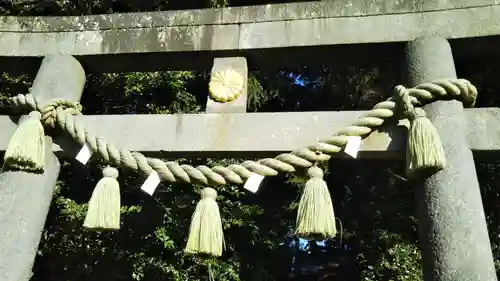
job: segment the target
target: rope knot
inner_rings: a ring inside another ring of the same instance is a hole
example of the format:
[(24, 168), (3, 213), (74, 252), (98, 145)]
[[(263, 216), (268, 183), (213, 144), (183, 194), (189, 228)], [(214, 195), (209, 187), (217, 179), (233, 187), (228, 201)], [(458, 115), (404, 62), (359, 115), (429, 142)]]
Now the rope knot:
[(478, 92), (477, 88), (469, 81), (465, 79), (459, 79), (455, 82), (458, 87), (460, 84), (460, 92), (462, 93), (463, 99), (462, 98), (465, 107), (474, 107), (477, 98)]
[(204, 188), (201, 192), (201, 195), (202, 199), (213, 199), (215, 200), (217, 196), (217, 191), (215, 189), (206, 187), (208, 188)]
[(41, 116), (42, 117), (40, 112), (36, 111), (31, 111), (29, 114), (30, 117), (35, 118), (39, 120), (41, 120)]
[(41, 119), (43, 124), (48, 127), (55, 128), (57, 121), (58, 111), (62, 110), (63, 111), (71, 115), (81, 115), (82, 108), (81, 103), (64, 100), (56, 100), (42, 108), (37, 108), (41, 113), (42, 117)]
[(308, 168), (307, 173), (310, 179), (311, 178), (323, 178), (324, 174), (321, 168), (317, 167), (317, 165), (311, 166), (313, 167)]
[(117, 169), (113, 167), (109, 166), (105, 168), (104, 168), (102, 172), (103, 173), (103, 177), (107, 177), (115, 179), (117, 179), (119, 175), (119, 173)]
[(403, 117), (408, 119), (412, 121), (420, 117), (425, 117), (426, 115), (424, 110), (420, 108), (416, 108), (413, 103), (418, 103), (417, 99), (409, 95), (409, 90), (402, 85), (398, 85), (395, 89), (396, 92), (396, 96), (401, 113)]
[(82, 110), (82, 106), (78, 102), (74, 102), (65, 100), (58, 100), (54, 101), (47, 105), (43, 107), (36, 101), (32, 94), (18, 94), (18, 95), (9, 99), (13, 109), (19, 112), (24, 110), (35, 111), (39, 111), (41, 115), (41, 120), (42, 124), (49, 127), (54, 128), (56, 123), (57, 117), (57, 110), (63, 110), (69, 114), (74, 115), (80, 115)]

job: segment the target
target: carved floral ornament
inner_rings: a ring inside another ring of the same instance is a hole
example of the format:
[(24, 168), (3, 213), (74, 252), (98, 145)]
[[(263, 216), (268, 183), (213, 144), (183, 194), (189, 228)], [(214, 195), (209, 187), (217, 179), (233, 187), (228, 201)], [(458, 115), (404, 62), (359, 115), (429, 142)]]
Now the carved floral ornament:
[(210, 97), (214, 100), (218, 102), (230, 102), (235, 100), (242, 94), (244, 87), (244, 79), (242, 75), (234, 69), (230, 68), (227, 68), (221, 71), (218, 71), (212, 74), (209, 84), (209, 89)]

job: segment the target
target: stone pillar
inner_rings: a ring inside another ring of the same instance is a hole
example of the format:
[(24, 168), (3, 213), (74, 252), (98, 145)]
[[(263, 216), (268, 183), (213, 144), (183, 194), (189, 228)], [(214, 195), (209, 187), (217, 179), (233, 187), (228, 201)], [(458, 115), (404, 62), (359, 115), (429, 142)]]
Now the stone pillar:
[[(60, 169), (60, 163), (52, 152), (52, 141), (50, 137), (46, 137), (47, 141), (47, 151), (45, 163), (45, 169), (43, 174), (37, 174), (19, 171), (6, 171), (0, 174), (0, 281), (28, 281), (31, 277), (31, 272), (34, 261)], [(31, 92), (38, 102), (44, 105), (56, 99), (64, 99), (74, 101), (80, 101), (85, 82), (85, 72), (77, 60), (70, 56), (61, 56), (57, 55), (44, 58), (33, 84)]]
[[(424, 280), (429, 281), (493, 281), (497, 280), (476, 171), (472, 153), (467, 144), (465, 130), (466, 122), (464, 116), (462, 103), (458, 101), (438, 101), (424, 107), (428, 117), (435, 126), (440, 135), (447, 160), (447, 167), (443, 170), (426, 179), (420, 184), (415, 184), (415, 192), (420, 243), (422, 248)], [(444, 78), (456, 78), (456, 73), (450, 45), (445, 39), (437, 37), (423, 37), (409, 43), (406, 50), (409, 84), (412, 87), (418, 84)]]

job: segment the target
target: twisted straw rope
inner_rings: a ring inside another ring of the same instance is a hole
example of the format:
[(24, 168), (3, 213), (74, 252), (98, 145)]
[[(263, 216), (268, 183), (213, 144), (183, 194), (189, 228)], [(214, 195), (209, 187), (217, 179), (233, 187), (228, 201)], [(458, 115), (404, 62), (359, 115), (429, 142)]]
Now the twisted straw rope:
[(437, 99), (454, 98), (461, 99), (466, 107), (470, 107), (474, 105), (478, 89), (465, 79), (448, 79), (421, 84), (414, 88), (407, 89), (400, 85), (395, 88), (397, 94), (387, 100), (377, 104), (353, 123), (331, 137), (319, 141), (315, 144), (295, 150), (289, 153), (284, 153), (272, 158), (266, 158), (256, 161), (245, 161), (240, 164), (234, 164), (227, 167), (217, 166), (210, 168), (204, 165), (195, 167), (188, 165), (181, 165), (173, 161), (164, 162), (160, 159), (148, 158), (140, 153), (117, 147), (103, 139), (90, 134), (82, 123), (76, 121), (72, 115), (81, 115), (79, 104), (75, 103), (58, 101), (41, 109), (32, 95), (18, 95), (12, 99), (13, 105), (19, 108), (24, 108), (41, 111), (44, 125), (53, 127), (56, 123), (67, 132), (81, 145), (87, 144), (94, 152), (99, 154), (107, 163), (129, 168), (148, 177), (152, 171), (156, 171), (162, 181), (175, 182), (181, 181), (186, 182), (196, 181), (205, 185), (219, 184), (223, 185), (229, 183), (242, 184), (253, 172), (265, 176), (274, 176), (281, 172), (294, 172), (298, 168), (307, 168), (317, 161), (326, 161), (331, 157), (327, 154), (339, 153), (347, 143), (349, 136), (357, 136), (364, 137), (371, 133), (387, 119), (395, 115), (396, 109), (396, 101), (402, 92), (406, 92), (414, 105), (420, 105)]

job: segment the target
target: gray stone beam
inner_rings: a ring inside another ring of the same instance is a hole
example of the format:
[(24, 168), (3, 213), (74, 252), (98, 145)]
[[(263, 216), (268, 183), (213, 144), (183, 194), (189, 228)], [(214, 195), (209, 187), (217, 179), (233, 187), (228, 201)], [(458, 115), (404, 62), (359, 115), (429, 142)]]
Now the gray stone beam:
[(424, 1), (404, 0), (391, 3), (381, 0), (367, 1), (337, 0), (335, 1), (289, 3), (210, 9), (147, 12), (137, 13), (90, 15), (86, 16), (40, 17), (26, 17), (4, 16), (0, 22), (0, 32), (53, 32), (122, 29), (157, 27), (168, 27), (198, 25), (234, 24), (254, 23), (325, 18), (370, 16), (388, 14), (404, 14), (492, 6), (499, 3), (493, 0), (458, 0)]
[[(354, 4), (348, 0), (307, 3), (297, 3), (234, 8), (105, 15), (66, 17), (44, 17), (26, 18), (6, 17), (0, 18), (0, 56), (5, 62), (20, 61), (24, 63), (1, 63), (9, 69), (24, 67), (38, 58), (48, 54), (65, 54), (77, 56), (87, 69), (97, 72), (122, 71), (139, 71), (163, 69), (192, 69), (197, 68), (210, 69), (213, 57), (242, 56), (250, 59), (251, 67), (261, 67), (273, 61), (276, 66), (285, 63), (296, 63), (296, 57), (290, 59), (292, 51), (297, 48), (310, 47), (309, 54), (322, 61), (332, 56), (319, 55), (314, 46), (336, 46), (360, 44), (392, 43), (382, 48), (388, 57), (393, 56), (394, 48), (416, 37), (431, 33), (449, 39), (492, 36), (500, 34), (500, 6), (493, 0), (431, 1), (398, 1), (399, 4), (389, 4), (385, 1), (370, 1), (369, 5), (361, 1)], [(465, 52), (456, 52), (468, 56), (490, 53), (494, 55), (499, 46), (493, 46), (489, 45), (475, 44), (483, 52), (473, 52), (470, 48)], [(338, 57), (356, 58), (365, 48), (357, 51), (351, 48), (338, 50), (346, 51)], [(373, 56), (375, 48), (370, 52), (370, 59), (380, 56)]]
[[(440, 135), (447, 161), (446, 168), (426, 178), (416, 182), (414, 187), (416, 200), (419, 235), (419, 239), (422, 250), (424, 281), (496, 281), (497, 279), (481, 196), (473, 157), (466, 138), (470, 131), (461, 101), (437, 101), (424, 107), (429, 118), (435, 126)], [(410, 42), (407, 49), (408, 85), (412, 87), (425, 82), (447, 78), (457, 78), (451, 49), (446, 39), (435, 37), (423, 37)]]
[[(31, 276), (31, 271), (53, 195), (60, 169), (60, 165), (56, 156), (50, 152), (52, 141), (50, 137), (46, 137), (48, 149), (45, 162), (44, 173), (38, 174), (19, 171), (4, 171), (0, 176), (0, 281), (29, 281)], [(69, 56), (51, 56), (44, 59), (32, 87), (32, 94), (43, 107), (56, 99), (64, 99), (74, 101), (79, 101), (82, 93), (85, 81), (85, 73), (77, 60)]]
[[(144, 153), (151, 156), (185, 157), (219, 155), (230, 156), (272, 155), (276, 153), (288, 151), (313, 143), (320, 138), (327, 137), (345, 127), (365, 112), (362, 111), (344, 111), (340, 112), (308, 112), (204, 114), (160, 115), (103, 115), (74, 117), (81, 120), (94, 135), (103, 137), (121, 147)], [(500, 150), (500, 130), (490, 130), (500, 124), (500, 108), (481, 108), (479, 109), (465, 109), (464, 113), (468, 124), (466, 128), (468, 146), (474, 151)], [(364, 158), (391, 158), (404, 156), (405, 136), (404, 127), (388, 126), (381, 131), (376, 131), (363, 141), (359, 157)], [(3, 132), (0, 136), (0, 150), (5, 150), (9, 140), (17, 125), (6, 115), (0, 118), (0, 128)], [(61, 154), (61, 148), (54, 144), (53, 150)], [(67, 150), (67, 144), (64, 149), (74, 155), (74, 149)], [(56, 143), (63, 144), (68, 142), (57, 139)]]

